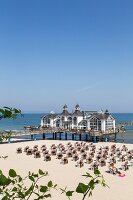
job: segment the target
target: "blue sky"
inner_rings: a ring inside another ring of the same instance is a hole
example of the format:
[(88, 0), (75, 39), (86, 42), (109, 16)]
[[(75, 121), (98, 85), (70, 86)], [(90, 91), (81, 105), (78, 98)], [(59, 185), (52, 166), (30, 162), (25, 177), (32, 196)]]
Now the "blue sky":
[(27, 0), (1, 0), (0, 3), (0, 90), (0, 106), (8, 105), (21, 108), (23, 112), (28, 111), (32, 112), (59, 111), (65, 103), (68, 104), (69, 110), (72, 110), (76, 103), (80, 104), (82, 110), (92, 110), (107, 109), (111, 112), (133, 112), (133, 94), (132, 90), (133, 84), (133, 0), (82, 0)]

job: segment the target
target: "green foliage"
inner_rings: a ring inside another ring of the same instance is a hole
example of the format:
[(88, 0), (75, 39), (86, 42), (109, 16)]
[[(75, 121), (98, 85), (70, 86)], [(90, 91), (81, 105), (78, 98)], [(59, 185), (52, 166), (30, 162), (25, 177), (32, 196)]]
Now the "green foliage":
[[(21, 114), (21, 110), (20, 109), (5, 107), (1, 108), (0, 109), (0, 120), (3, 119), (9, 118), (13, 118), (13, 119), (17, 117), (17, 115)], [(11, 133), (12, 135), (11, 131), (7, 133), (5, 132), (1, 132), (0, 135), (0, 142), (6, 141), (11, 138)]]
[[(1, 200), (15, 200), (13, 199), (26, 200), (33, 199), (34, 196), (34, 200), (47, 199), (45, 198), (51, 197), (51, 189), (57, 189), (57, 184), (55, 184), (50, 180), (47, 184), (43, 185), (39, 185), (38, 183), (40, 179), (47, 176), (49, 172), (43, 172), (40, 168), (38, 172), (39, 173), (33, 173), (29, 172), (27, 177), (23, 178), (19, 175), (18, 175), (14, 169), (10, 169), (7, 177), (0, 170), (0, 190)], [(88, 172), (84, 175), (85, 177), (90, 179), (90, 180), (87, 184), (81, 183), (80, 182), (75, 190), (67, 190), (67, 186), (65, 189), (60, 189), (66, 196), (69, 200), (70, 200), (74, 193), (79, 193), (83, 195), (82, 200), (85, 200), (86, 196), (90, 197), (92, 194), (92, 192), (97, 184), (101, 184), (103, 187), (107, 186), (104, 179), (99, 170), (95, 170), (94, 172), (94, 176), (90, 175)], [(29, 182), (28, 186), (26, 185), (27, 181)]]
[(12, 132), (10, 131), (11, 132), (6, 133), (8, 132), (0, 132), (0, 142), (2, 142), (6, 141), (11, 138)]
[[(92, 194), (93, 190), (94, 190), (96, 185), (99, 184), (104, 187), (108, 186), (107, 185), (105, 182), (105, 181), (99, 170), (94, 170), (94, 176), (93, 176), (89, 173), (88, 172), (84, 175), (83, 176), (90, 179), (90, 180), (87, 184), (81, 183), (79, 183), (77, 187), (75, 192), (83, 195), (82, 200), (86, 200), (85, 199), (88, 194), (88, 199)], [(65, 194), (68, 198), (70, 200), (70, 197), (73, 195), (74, 191), (67, 191), (66, 187), (63, 191), (63, 189), (61, 189), (62, 193), (66, 193)]]
[(20, 109), (5, 107), (4, 107), (0, 109), (0, 119), (7, 118), (16, 118), (18, 114), (21, 114), (21, 110)]
[[(23, 178), (19, 175), (18, 175), (14, 169), (10, 169), (7, 177), (4, 175), (3, 174), (1, 170), (0, 173), (0, 190), (1, 200), (12, 200), (17, 199), (24, 200), (33, 199), (33, 195), (35, 200), (45, 199), (49, 197), (51, 197), (50, 191), (52, 190), (50, 189), (56, 189), (57, 184), (56, 186), (52, 181), (50, 181), (45, 185), (39, 185), (38, 183), (40, 179), (48, 175), (48, 173), (41, 170), (38, 171), (38, 173), (31, 173), (30, 171), (27, 177)], [(28, 184), (25, 184), (28, 179), (30, 182), (29, 186), (25, 186)]]

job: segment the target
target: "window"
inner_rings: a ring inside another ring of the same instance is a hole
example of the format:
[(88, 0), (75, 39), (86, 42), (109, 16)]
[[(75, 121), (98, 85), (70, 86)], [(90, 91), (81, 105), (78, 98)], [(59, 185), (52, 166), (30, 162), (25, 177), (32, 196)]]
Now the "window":
[(109, 117), (106, 121), (106, 130), (111, 130), (113, 127), (113, 120), (110, 118)]
[(77, 125), (77, 118), (75, 117), (74, 116), (73, 121), (74, 125)]
[(101, 130), (101, 120), (97, 119), (98, 118), (94, 118), (90, 120), (90, 128), (94, 130)]
[(66, 120), (64, 119), (66, 118), (62, 117), (62, 121)]
[(72, 117), (68, 117), (67, 121), (68, 119), (68, 121), (72, 121)]

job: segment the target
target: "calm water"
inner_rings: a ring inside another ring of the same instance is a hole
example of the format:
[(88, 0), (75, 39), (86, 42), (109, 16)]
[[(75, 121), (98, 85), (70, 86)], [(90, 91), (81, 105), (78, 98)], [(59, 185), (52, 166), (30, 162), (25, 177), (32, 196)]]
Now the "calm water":
[(16, 130), (16, 129), (18, 130), (23, 129), (24, 126), (33, 125), (33, 126), (37, 126), (39, 125), (41, 120), (41, 116), (43, 116), (43, 114), (25, 114), (21, 116), (19, 116), (15, 119), (2, 119), (0, 122), (0, 130)]
[[(31, 125), (38, 126), (40, 124), (41, 116), (44, 114), (25, 114), (21, 117), (22, 116), (17, 117), (17, 119), (5, 119), (0, 121), (0, 130), (18, 130), (23, 129), (24, 126)], [(126, 129), (126, 133), (122, 134), (118, 134), (117, 138), (120, 142), (124, 140), (124, 142), (131, 143), (133, 143), (133, 126), (128, 126), (130, 127), (125, 127)], [(116, 118), (116, 123), (125, 122), (133, 122), (133, 113), (113, 113), (115, 114), (111, 114)]]

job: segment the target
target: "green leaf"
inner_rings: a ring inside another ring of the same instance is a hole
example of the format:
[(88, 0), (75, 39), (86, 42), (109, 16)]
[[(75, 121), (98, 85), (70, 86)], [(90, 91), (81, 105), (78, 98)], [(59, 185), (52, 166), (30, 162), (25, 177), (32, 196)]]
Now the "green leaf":
[(22, 180), (22, 178), (23, 177), (19, 176), (18, 181), (21, 182)]
[(24, 196), (23, 192), (19, 191), (18, 194), (21, 199), (23, 198), (24, 200), (25, 194)]
[(73, 196), (72, 195), (74, 191), (67, 191), (66, 194), (67, 197)]
[(13, 118), (16, 118), (17, 115), (15, 114), (11, 114), (12, 119)]
[(48, 187), (46, 186), (41, 186), (40, 191), (41, 192), (46, 193), (48, 191)]
[(76, 192), (79, 193), (80, 193), (84, 194), (87, 190), (89, 187), (90, 186), (83, 184), (85, 183), (79, 183), (78, 187), (76, 188)]
[(97, 169), (95, 169), (94, 172), (95, 175), (101, 175), (100, 171)]
[(32, 191), (33, 189), (33, 185), (31, 185), (31, 187), (25, 192), (25, 196), (29, 195)]
[(39, 173), (40, 175), (44, 175), (44, 172), (40, 169), (39, 168)]
[(6, 196), (5, 196), (0, 200), (8, 200), (10, 199)]
[(47, 185), (48, 187), (52, 187), (53, 185), (52, 181), (49, 181)]
[(3, 109), (0, 109), (0, 114), (1, 112), (4, 116), (4, 112), (5, 113)]
[(9, 171), (9, 176), (14, 178), (15, 176), (16, 178), (17, 174), (15, 170), (11, 169)]
[(29, 179), (33, 182), (35, 182), (35, 180), (33, 176), (29, 176)]
[(87, 171), (85, 175), (81, 175), (83, 176), (91, 178), (93, 178), (93, 176), (89, 173)]
[(50, 197), (51, 199), (51, 194), (44, 195), (45, 199), (46, 198)]
[(9, 184), (10, 183), (10, 179), (6, 178), (6, 175), (5, 177), (2, 173), (0, 176), (0, 186), (5, 186)]
[(11, 190), (14, 192), (18, 191), (17, 190), (17, 188), (15, 187)]
[(93, 190), (95, 186), (95, 184), (94, 180), (91, 180), (89, 183), (89, 187)]

